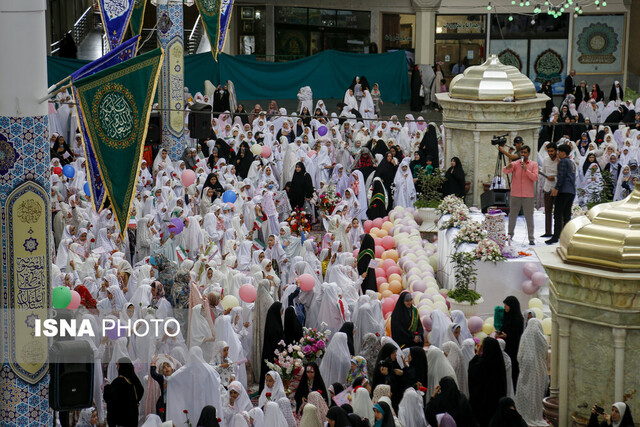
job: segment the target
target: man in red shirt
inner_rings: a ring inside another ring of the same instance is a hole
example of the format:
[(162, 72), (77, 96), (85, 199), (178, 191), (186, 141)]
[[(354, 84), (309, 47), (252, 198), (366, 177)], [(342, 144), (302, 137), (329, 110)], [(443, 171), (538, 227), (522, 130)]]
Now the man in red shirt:
[(515, 225), (520, 209), (522, 208), (527, 225), (529, 241), (530, 245), (535, 245), (533, 215), (534, 207), (535, 183), (537, 182), (539, 169), (537, 163), (529, 159), (531, 151), (529, 146), (524, 145), (520, 152), (521, 158), (508, 164), (503, 170), (504, 173), (513, 174), (510, 191), (510, 206), (508, 232), (510, 240), (513, 238)]

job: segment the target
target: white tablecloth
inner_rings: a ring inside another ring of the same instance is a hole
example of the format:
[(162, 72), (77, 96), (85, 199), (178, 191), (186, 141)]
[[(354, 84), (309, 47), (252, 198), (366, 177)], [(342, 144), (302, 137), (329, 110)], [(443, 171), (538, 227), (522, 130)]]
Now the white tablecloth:
[[(524, 216), (519, 216), (516, 224), (512, 245), (518, 251), (524, 251), (532, 254), (531, 256), (508, 259), (497, 263), (476, 261), (477, 273), (477, 282), (476, 291), (483, 296), (484, 302), (478, 305), (477, 314), (483, 317), (493, 316), (494, 307), (501, 304), (507, 296), (512, 295), (518, 298), (524, 311), (527, 307), (529, 299), (538, 296), (525, 294), (521, 289), (521, 284), (526, 278), (523, 272), (524, 263), (531, 262), (538, 264), (540, 271), (544, 271), (539, 261), (528, 242), (528, 235)], [(438, 265), (437, 278), (441, 287), (451, 289), (455, 288), (455, 276), (451, 255), (455, 249), (454, 238), (460, 230), (456, 228), (438, 231)], [(545, 244), (545, 238), (536, 237), (544, 233), (544, 213), (536, 211), (534, 215), (534, 234), (536, 238), (536, 246)], [(472, 212), (471, 219), (481, 222), (484, 220), (484, 214)], [(457, 250), (461, 251), (474, 249), (477, 245), (463, 244)], [(508, 229), (508, 217), (505, 215), (505, 230)], [(449, 216), (444, 216), (441, 221), (446, 220)]]

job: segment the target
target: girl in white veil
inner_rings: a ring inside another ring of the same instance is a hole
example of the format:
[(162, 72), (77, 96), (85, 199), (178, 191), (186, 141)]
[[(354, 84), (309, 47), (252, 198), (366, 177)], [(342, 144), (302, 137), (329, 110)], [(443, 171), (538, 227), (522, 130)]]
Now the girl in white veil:
[(319, 368), (323, 379), (326, 383), (330, 384), (337, 383), (344, 384), (349, 371), (351, 362), (350, 353), (348, 345), (347, 336), (344, 332), (337, 332), (331, 336), (329, 344), (323, 357)]

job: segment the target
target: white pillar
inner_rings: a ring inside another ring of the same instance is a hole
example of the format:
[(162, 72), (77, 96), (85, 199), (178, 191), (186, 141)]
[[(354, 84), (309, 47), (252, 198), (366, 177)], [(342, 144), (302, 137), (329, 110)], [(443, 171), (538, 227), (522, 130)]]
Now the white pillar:
[(569, 409), (568, 404), (569, 388), (569, 343), (571, 320), (564, 318), (558, 318), (559, 346), (559, 367), (558, 371), (559, 391), (559, 411), (558, 426), (565, 426), (569, 425)]
[(473, 174), (474, 178), (473, 184), (473, 206), (480, 207), (480, 193), (479, 189), (480, 183), (480, 167), (479, 163), (480, 143), (480, 131), (473, 131), (474, 141), (474, 170)]
[(445, 128), (445, 143), (444, 164), (444, 170), (448, 169), (448, 158), (453, 157), (452, 148), (452, 129), (448, 128), (450, 129)]
[(552, 319), (551, 349), (551, 365), (550, 388), (550, 397), (558, 397), (558, 380), (559, 346), (559, 331), (557, 315), (553, 314)]
[(614, 396), (614, 401), (618, 402), (624, 400), (624, 379), (625, 375), (624, 370), (625, 343), (626, 335), (626, 329), (615, 328), (613, 329), (614, 345), (614, 367), (615, 371)]
[(435, 37), (436, 13), (440, 6), (441, 0), (412, 0), (413, 6), (416, 12), (416, 29), (415, 52), (415, 64), (433, 64), (435, 55)]

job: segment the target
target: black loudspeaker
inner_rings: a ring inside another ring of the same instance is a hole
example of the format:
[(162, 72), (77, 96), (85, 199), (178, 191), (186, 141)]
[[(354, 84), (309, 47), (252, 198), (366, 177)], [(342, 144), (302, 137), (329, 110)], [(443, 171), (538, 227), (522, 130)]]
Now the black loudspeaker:
[(510, 190), (506, 189), (495, 189), (484, 192), (481, 196), (481, 211), (486, 214), (488, 207), (497, 207), (506, 212), (510, 211), (509, 210), (510, 202)]
[(49, 402), (51, 408), (56, 411), (65, 411), (86, 408), (93, 406), (94, 355), (90, 344), (85, 341), (61, 341), (52, 345), (49, 351), (50, 373)]
[(161, 121), (159, 112), (152, 112), (149, 119), (147, 135), (146, 136), (145, 144), (150, 145), (156, 145), (161, 143), (162, 136), (161, 133)]
[(200, 139), (209, 139), (211, 132), (211, 114), (212, 108), (210, 104), (197, 103), (191, 106), (191, 111), (189, 115), (188, 126), (191, 138)]

